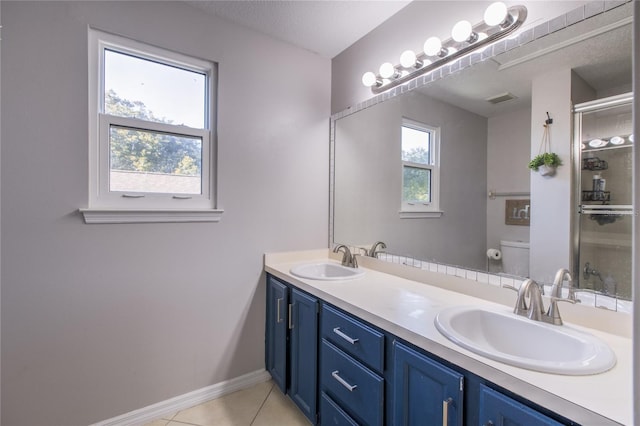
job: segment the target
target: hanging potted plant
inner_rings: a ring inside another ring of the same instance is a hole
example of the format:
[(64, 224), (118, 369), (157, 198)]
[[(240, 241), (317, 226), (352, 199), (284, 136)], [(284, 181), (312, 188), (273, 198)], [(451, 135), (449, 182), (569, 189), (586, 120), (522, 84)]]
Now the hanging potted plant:
[(550, 145), (550, 126), (553, 121), (550, 117), (547, 111), (547, 120), (545, 120), (544, 129), (538, 155), (533, 158), (528, 164), (528, 168), (539, 173), (543, 176), (551, 176), (555, 175), (557, 166), (562, 165), (562, 161), (556, 153), (551, 152)]
[(562, 165), (562, 162), (560, 158), (556, 153), (550, 152), (544, 152), (546, 153), (539, 154), (535, 157), (529, 162), (528, 167), (532, 170), (538, 172), (543, 176), (553, 176), (555, 173), (558, 166)]

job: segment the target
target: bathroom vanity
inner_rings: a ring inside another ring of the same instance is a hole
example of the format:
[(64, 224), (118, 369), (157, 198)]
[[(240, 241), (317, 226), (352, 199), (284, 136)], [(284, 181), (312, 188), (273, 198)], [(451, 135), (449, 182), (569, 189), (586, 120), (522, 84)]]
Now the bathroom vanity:
[[(311, 261), (330, 261), (331, 254), (326, 250), (265, 255), (267, 279), (266, 367), (279, 387), (290, 396), (312, 423), (327, 425), (382, 424), (487, 425), (509, 420), (521, 425), (595, 424), (600, 425), (631, 424), (632, 406), (630, 373), (631, 369), (631, 338), (577, 325), (570, 320), (580, 318), (580, 308), (570, 307), (562, 311), (566, 327), (587, 332), (601, 339), (615, 352), (617, 363), (612, 369), (597, 375), (574, 376), (542, 373), (512, 366), (483, 357), (454, 344), (439, 333), (434, 324), (435, 317), (442, 310), (452, 306), (476, 306), (509, 311), (515, 299), (515, 293), (487, 284), (468, 282), (464, 279), (364, 258), (360, 261), (364, 276), (349, 280), (318, 280), (299, 278), (289, 272), (294, 266)], [(598, 312), (600, 324), (628, 318), (612, 312)]]

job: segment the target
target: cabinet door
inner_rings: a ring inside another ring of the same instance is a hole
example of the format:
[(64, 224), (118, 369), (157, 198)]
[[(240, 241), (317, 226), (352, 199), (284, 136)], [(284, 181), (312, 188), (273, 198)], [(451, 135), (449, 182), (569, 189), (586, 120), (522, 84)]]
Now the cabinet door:
[(450, 369), (418, 352), (398, 342), (394, 342), (394, 368), (393, 397), (392, 408), (395, 425), (439, 425), (462, 426), (463, 400), (463, 375)]
[(290, 374), (290, 396), (306, 416), (315, 424), (317, 409), (317, 369), (318, 315), (318, 300), (294, 289), (291, 293), (292, 313), (290, 335), (290, 353), (291, 357)]
[(267, 281), (266, 337), (265, 347), (266, 355), (266, 368), (279, 388), (286, 394), (287, 381), (287, 342), (289, 294), (288, 287), (271, 276), (268, 276)]
[(481, 384), (480, 397), (480, 420), (479, 425), (484, 426), (560, 426), (562, 424), (498, 392)]

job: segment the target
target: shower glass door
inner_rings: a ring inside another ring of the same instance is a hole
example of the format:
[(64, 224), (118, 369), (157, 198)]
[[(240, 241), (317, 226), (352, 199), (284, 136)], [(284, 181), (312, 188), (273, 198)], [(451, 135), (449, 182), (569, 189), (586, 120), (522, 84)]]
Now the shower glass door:
[(575, 180), (578, 186), (575, 197), (578, 204), (574, 240), (574, 279), (577, 287), (590, 290), (624, 299), (631, 299), (632, 220), (633, 208), (632, 204), (633, 148), (632, 103), (633, 97), (631, 93), (581, 104), (575, 106)]

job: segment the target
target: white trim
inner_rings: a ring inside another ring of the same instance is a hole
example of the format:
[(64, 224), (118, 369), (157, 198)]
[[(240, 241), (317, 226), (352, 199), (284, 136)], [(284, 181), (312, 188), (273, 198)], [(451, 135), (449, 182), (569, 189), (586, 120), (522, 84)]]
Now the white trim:
[(86, 224), (103, 224), (126, 223), (172, 223), (195, 222), (220, 222), (224, 210), (218, 209), (184, 210), (128, 210), (102, 209), (82, 208), (78, 210), (83, 216)]
[(168, 399), (112, 418), (95, 423), (89, 426), (134, 426), (143, 425), (147, 423), (160, 418), (164, 415), (172, 414), (176, 412), (205, 402), (254, 385), (265, 382), (271, 379), (270, 375), (265, 369), (261, 369), (230, 380), (225, 381)]
[(399, 211), (400, 219), (411, 219), (434, 218), (438, 218), (442, 216), (444, 212), (442, 211)]
[[(401, 218), (441, 217), (441, 213), (439, 209), (440, 199), (440, 136), (441, 128), (432, 126), (406, 117), (402, 117), (401, 127), (406, 127), (430, 134), (429, 139), (430, 164), (417, 163), (401, 160), (402, 174), (400, 193), (400, 212), (436, 213), (436, 215), (425, 215), (409, 216), (401, 214)], [(430, 171), (430, 202), (426, 203), (414, 202), (409, 202), (404, 199), (404, 167), (417, 168)], [(402, 137), (400, 142), (402, 147)]]
[[(182, 214), (173, 214), (173, 210), (190, 211), (203, 210), (215, 211), (217, 206), (216, 175), (216, 112), (215, 108), (216, 96), (217, 64), (211, 61), (192, 57), (176, 52), (100, 31), (89, 27), (88, 45), (89, 69), (89, 196), (88, 205), (91, 211), (87, 211), (90, 217), (81, 209), (87, 223), (122, 223), (219, 221), (219, 217), (215, 219), (189, 216)], [(112, 116), (104, 112), (104, 56), (102, 52), (106, 49), (130, 55), (205, 75), (206, 82), (206, 106), (204, 128), (198, 129), (180, 125), (153, 122), (132, 118)], [(111, 125), (127, 127), (142, 131), (165, 133), (180, 136), (200, 139), (202, 144), (201, 171), (201, 193), (181, 198), (181, 194), (142, 192), (136, 194), (144, 197), (123, 197), (121, 192), (111, 191), (109, 186), (110, 168), (109, 133)], [(121, 209), (115, 217), (92, 221), (96, 216), (94, 212), (109, 212)], [(142, 220), (139, 215), (132, 216), (122, 212), (149, 210), (158, 209), (157, 215), (145, 214)]]

